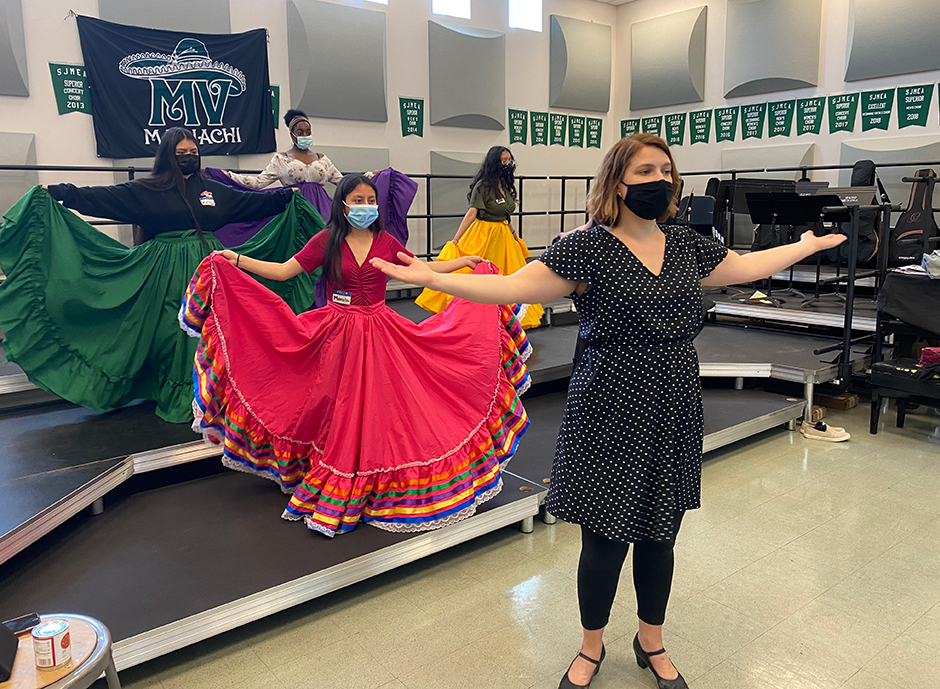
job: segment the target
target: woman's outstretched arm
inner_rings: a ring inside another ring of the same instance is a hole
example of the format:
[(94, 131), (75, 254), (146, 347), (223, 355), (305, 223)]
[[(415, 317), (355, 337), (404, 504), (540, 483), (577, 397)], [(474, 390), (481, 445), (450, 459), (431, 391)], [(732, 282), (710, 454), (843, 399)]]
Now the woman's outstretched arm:
[(766, 250), (756, 251), (743, 255), (730, 251), (722, 262), (701, 283), (707, 286), (723, 286), (746, 283), (766, 278), (820, 251), (836, 247), (846, 239), (846, 235), (830, 234), (819, 237), (815, 236), (812, 231), (807, 231), (801, 237), (800, 241)]
[(279, 281), (285, 281), (303, 272), (303, 268), (297, 260), (293, 257), (282, 263), (263, 261), (238, 254), (230, 250), (225, 250), (218, 253), (232, 265), (262, 277)]
[(372, 265), (396, 280), (425, 287), (474, 302), (491, 304), (540, 303), (556, 300), (572, 293), (579, 287), (579, 283), (562, 278), (540, 261), (536, 260), (511, 275), (441, 274), (434, 272), (427, 264), (400, 252), (397, 257), (406, 265), (397, 265), (375, 258), (371, 260)]

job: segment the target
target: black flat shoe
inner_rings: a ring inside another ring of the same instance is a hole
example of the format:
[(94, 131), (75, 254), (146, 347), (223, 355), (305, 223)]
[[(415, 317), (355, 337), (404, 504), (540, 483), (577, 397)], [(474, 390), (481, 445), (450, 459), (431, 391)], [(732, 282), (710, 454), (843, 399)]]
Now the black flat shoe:
[(574, 659), (562, 679), (559, 685), (559, 689), (584, 689), (589, 686), (599, 671), (602, 663), (606, 656), (606, 649), (602, 645), (602, 651), (599, 659), (595, 660), (579, 652), (575, 660), (580, 657), (595, 665), (596, 666), (592, 675), (591, 680), (585, 685), (577, 685), (570, 681), (568, 677), (568, 673), (573, 665)]
[(648, 653), (642, 649), (637, 636), (634, 637), (633, 646), (638, 666), (642, 669), (649, 669), (656, 679), (658, 689), (689, 689), (686, 682), (680, 672), (677, 678), (673, 679), (664, 679), (659, 676), (650, 661), (651, 656), (661, 655), (665, 653), (665, 649), (661, 649), (653, 652)]

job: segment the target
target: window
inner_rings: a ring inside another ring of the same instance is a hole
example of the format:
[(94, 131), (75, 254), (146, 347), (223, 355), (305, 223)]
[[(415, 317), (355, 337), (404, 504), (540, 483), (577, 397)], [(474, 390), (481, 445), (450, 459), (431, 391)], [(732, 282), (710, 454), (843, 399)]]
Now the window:
[(445, 15), (467, 19), (471, 19), (471, 0), (432, 0), (432, 13), (440, 15)]
[(509, 12), (509, 18), (508, 23), (510, 28), (516, 28), (542, 32), (542, 0), (508, 0)]

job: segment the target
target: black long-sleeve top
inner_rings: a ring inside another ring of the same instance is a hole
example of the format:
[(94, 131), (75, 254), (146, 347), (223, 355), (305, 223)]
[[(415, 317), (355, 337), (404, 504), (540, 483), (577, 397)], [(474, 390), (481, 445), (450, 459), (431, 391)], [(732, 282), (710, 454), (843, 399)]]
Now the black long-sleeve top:
[[(191, 213), (176, 188), (161, 191), (150, 189), (137, 181), (113, 186), (80, 187), (70, 184), (48, 185), (48, 192), (67, 207), (86, 215), (136, 224), (141, 227), (147, 240), (163, 232), (190, 230), (195, 227)], [(185, 193), (203, 232), (214, 232), (228, 223), (255, 220), (275, 215), (283, 211), (289, 203), (293, 192), (290, 188), (262, 193), (240, 191), (194, 174), (185, 180)]]

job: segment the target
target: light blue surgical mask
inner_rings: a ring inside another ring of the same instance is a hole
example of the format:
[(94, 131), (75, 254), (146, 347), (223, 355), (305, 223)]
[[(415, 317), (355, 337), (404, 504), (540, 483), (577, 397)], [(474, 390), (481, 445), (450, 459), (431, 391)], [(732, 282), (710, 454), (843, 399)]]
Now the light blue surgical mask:
[(378, 205), (360, 204), (352, 205), (346, 204), (349, 210), (347, 218), (351, 225), (361, 229), (367, 229), (378, 219), (379, 215)]
[(311, 136), (296, 137), (296, 147), (302, 150), (306, 150), (312, 145), (313, 141), (313, 137)]

